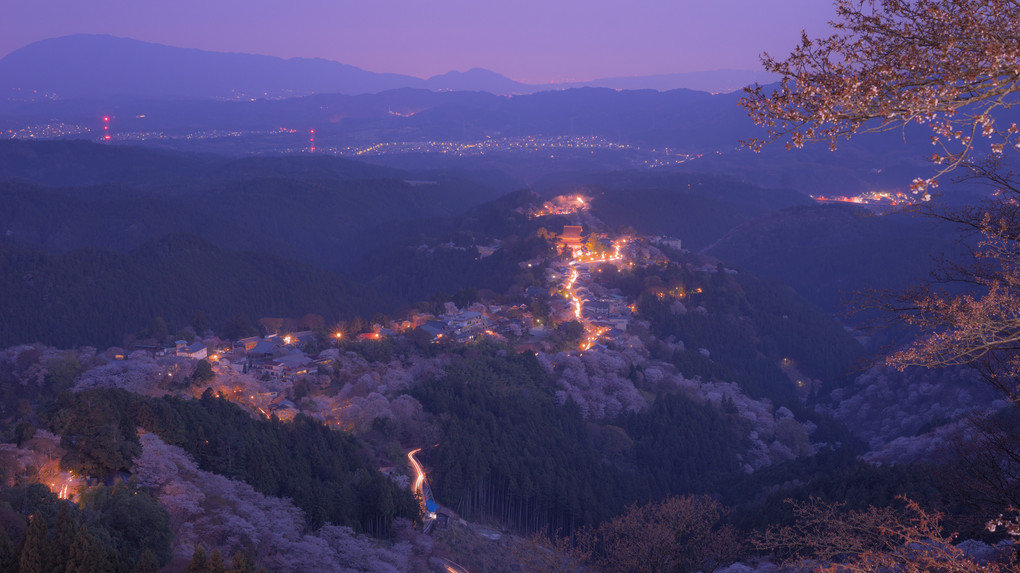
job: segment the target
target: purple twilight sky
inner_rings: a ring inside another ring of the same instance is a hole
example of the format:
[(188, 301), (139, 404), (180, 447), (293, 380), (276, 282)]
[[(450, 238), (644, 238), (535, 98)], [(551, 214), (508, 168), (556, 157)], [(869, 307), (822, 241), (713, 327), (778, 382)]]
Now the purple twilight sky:
[(535, 83), (722, 69), (759, 69), (758, 55), (763, 51), (783, 56), (795, 46), (802, 28), (819, 35), (835, 11), (827, 0), (174, 0), (5, 0), (0, 33), (0, 56), (37, 40), (78, 33), (103, 33), (163, 44), (209, 50), (254, 53), (286, 57), (322, 57), (378, 72), (395, 72), (424, 77), (482, 66), (521, 81)]

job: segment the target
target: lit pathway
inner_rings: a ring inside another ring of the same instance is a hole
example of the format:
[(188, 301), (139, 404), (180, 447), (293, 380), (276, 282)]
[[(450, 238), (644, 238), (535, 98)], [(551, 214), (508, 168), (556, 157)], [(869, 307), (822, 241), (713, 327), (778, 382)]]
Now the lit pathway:
[[(575, 319), (583, 325), (585, 332), (584, 340), (579, 348), (583, 351), (589, 350), (592, 346), (608, 329), (597, 327), (583, 317), (583, 303), (577, 295), (575, 288), (579, 275), (577, 268), (571, 268), (569, 276), (565, 284), (565, 290), (573, 308)], [(621, 250), (628, 240), (624, 238), (614, 241), (612, 254), (605, 255), (599, 259), (591, 256), (585, 257), (577, 257), (569, 264), (573, 265), (578, 263), (593, 264), (618, 261), (622, 259)]]

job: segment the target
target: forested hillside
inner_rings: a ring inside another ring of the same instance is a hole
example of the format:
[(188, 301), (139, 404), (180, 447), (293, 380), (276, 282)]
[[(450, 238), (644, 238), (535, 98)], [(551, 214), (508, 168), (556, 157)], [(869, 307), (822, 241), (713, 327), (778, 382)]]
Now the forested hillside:
[(394, 229), (409, 221), (452, 216), (498, 196), (500, 192), (462, 172), (410, 173), (332, 157), (254, 158), (232, 160), (187, 154), (150, 151), (124, 147), (113, 148), (85, 142), (6, 142), (0, 145), (0, 165), (7, 163), (9, 170), (0, 169), (0, 200), (7, 206), (0, 214), (0, 226), (7, 241), (57, 252), (88, 246), (126, 251), (169, 233), (184, 232), (197, 234), (224, 249), (257, 250), (306, 262), (331, 270), (341, 270), (373, 249), (392, 242)]
[(766, 189), (724, 176), (699, 174), (681, 174), (674, 172), (639, 172), (621, 171), (590, 178), (590, 191), (593, 196), (592, 213), (611, 227), (627, 225), (649, 235), (665, 235), (682, 238), (685, 248), (697, 251), (717, 240), (728, 230), (757, 216), (783, 208), (810, 203), (810, 199), (801, 193), (787, 189)]
[(95, 249), (82, 249), (59, 254), (48, 254), (0, 244), (0, 345), (37, 341), (63, 346), (86, 345), (121, 345), (125, 335), (142, 331), (158, 316), (175, 331), (193, 324), (196, 313), (203, 313), (209, 325), (222, 332), (230, 320), (241, 315), (248, 316), (249, 326), (263, 316), (301, 316), (312, 313), (336, 319), (371, 314), (382, 309), (381, 302), (371, 291), (313, 267), (264, 254), (224, 251), (193, 235), (170, 235), (126, 253)]
[[(357, 440), (304, 416), (284, 425), (278, 420), (255, 420), (245, 411), (209, 391), (200, 400), (152, 399), (121, 391), (99, 390), (58, 397), (48, 425), (65, 438), (68, 451), (61, 465), (82, 475), (103, 476), (131, 468), (132, 459), (141, 453), (134, 426), (157, 435), (168, 444), (180, 446), (193, 457), (201, 469), (246, 482), (265, 495), (291, 498), (303, 511), (310, 527), (317, 528), (328, 522), (384, 536), (394, 517), (416, 519), (418, 508), (410, 494), (379, 474), (362, 451)], [(110, 432), (117, 427), (119, 435)]]
[(877, 214), (865, 208), (842, 204), (830, 204), (798, 207), (776, 211), (744, 223), (707, 248), (705, 252), (736, 266), (766, 277), (775, 278), (792, 287), (804, 297), (834, 313), (846, 310), (845, 303), (853, 292), (867, 287), (884, 288), (901, 288), (927, 278), (939, 257), (954, 259), (964, 251), (957, 230), (951, 224), (908, 213)]

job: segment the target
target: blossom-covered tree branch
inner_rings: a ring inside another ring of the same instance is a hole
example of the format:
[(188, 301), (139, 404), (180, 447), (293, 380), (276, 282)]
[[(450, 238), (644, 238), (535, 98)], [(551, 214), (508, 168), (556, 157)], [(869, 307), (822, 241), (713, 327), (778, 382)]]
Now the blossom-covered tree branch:
[(931, 159), (940, 166), (936, 176), (916, 179), (912, 188), (918, 193), (936, 185), (938, 176), (971, 159), (975, 153), (1001, 155), (1009, 148), (1020, 147), (1020, 128), (1014, 123), (999, 125), (995, 113), (1018, 104), (1016, 93), (1020, 88), (1020, 4), (1015, 0), (836, 0), (837, 18), (830, 23), (834, 33), (824, 38), (811, 38), (804, 32), (800, 44), (784, 61), (764, 54), (763, 67), (783, 77), (777, 89), (760, 86), (749, 88), (742, 102), (756, 123), (767, 129), (767, 136), (744, 142), (756, 151), (768, 143), (783, 139), (788, 147), (799, 147), (810, 141), (825, 141), (834, 149), (838, 141), (859, 133), (901, 129), (913, 124), (930, 126), (932, 142), (936, 149)]

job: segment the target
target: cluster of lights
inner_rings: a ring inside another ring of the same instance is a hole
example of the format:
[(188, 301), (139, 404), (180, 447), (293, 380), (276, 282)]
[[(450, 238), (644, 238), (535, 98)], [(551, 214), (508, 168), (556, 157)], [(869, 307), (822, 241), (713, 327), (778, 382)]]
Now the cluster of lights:
[(856, 196), (811, 196), (812, 199), (821, 202), (841, 202), (865, 205), (904, 206), (916, 204), (916, 199), (907, 194), (902, 192), (870, 191)]
[(664, 300), (668, 296), (677, 299), (683, 299), (692, 294), (699, 294), (703, 292), (703, 289), (699, 287), (691, 291), (687, 291), (682, 287), (676, 287), (666, 292), (660, 292), (656, 293), (656, 297), (660, 300)]
[[(548, 151), (558, 149), (576, 150), (633, 149), (630, 145), (614, 143), (600, 137), (561, 136), (544, 138), (531, 136), (526, 137), (490, 138), (475, 142), (425, 141), (412, 142), (406, 141), (384, 142), (361, 148), (349, 147), (344, 150), (355, 155), (418, 152), (451, 154), (459, 156), (483, 155), (489, 152), (525, 152)], [(391, 111), (391, 115), (402, 115)]]
[[(572, 311), (575, 317), (585, 328), (585, 339), (580, 346), (580, 350), (585, 351), (590, 349), (596, 341), (609, 330), (605, 328), (594, 326), (583, 318), (583, 304), (574, 289), (580, 274), (576, 268), (570, 268), (570, 274), (565, 283), (566, 297), (571, 300)], [(619, 261), (623, 258), (621, 250), (627, 242), (627, 238), (622, 238), (614, 242), (611, 254), (603, 254), (599, 256), (593, 253), (585, 253), (575, 252), (571, 265), (578, 263), (595, 263)]]
[(594, 327), (588, 331), (585, 341), (581, 346), (581, 350), (584, 351), (589, 350), (595, 342), (605, 334), (610, 329), (603, 327)]
[(64, 472), (60, 471), (49, 484), (49, 488), (60, 500), (68, 500), (74, 495), (74, 491), (80, 484), (80, 479), (71, 472)]
[(627, 239), (620, 239), (614, 243), (612, 253), (610, 254), (590, 252), (575, 252), (574, 257), (574, 262), (587, 263), (593, 263), (614, 262), (622, 259), (622, 255), (621, 250), (622, 246), (626, 244)]
[(530, 217), (539, 217), (551, 215), (564, 215), (571, 214), (586, 210), (590, 208), (590, 198), (579, 195), (573, 196), (557, 196), (551, 201), (546, 202), (539, 208), (530, 213)]

